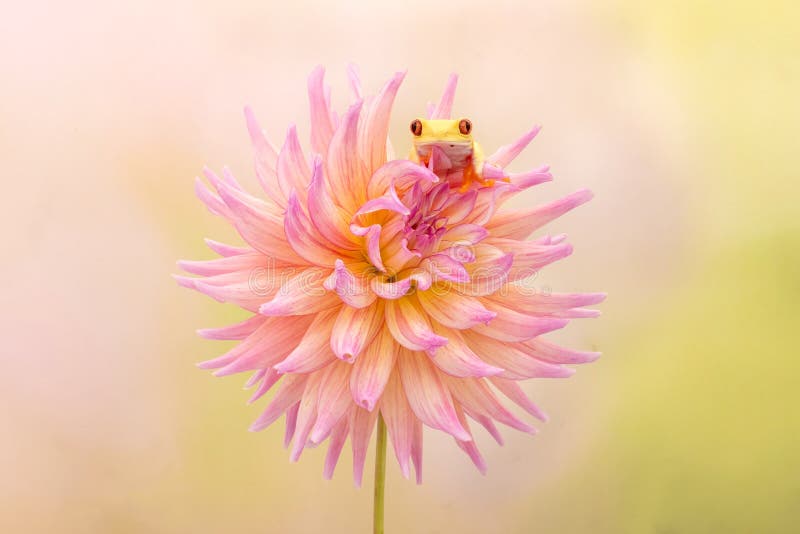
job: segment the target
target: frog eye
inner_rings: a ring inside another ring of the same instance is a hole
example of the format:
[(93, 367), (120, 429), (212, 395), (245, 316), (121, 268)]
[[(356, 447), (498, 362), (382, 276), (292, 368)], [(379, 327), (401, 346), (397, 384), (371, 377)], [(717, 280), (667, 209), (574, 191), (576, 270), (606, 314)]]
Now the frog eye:
[(460, 133), (464, 135), (468, 135), (470, 133), (472, 128), (472, 124), (470, 120), (466, 119), (461, 119), (459, 123), (459, 129)]
[(410, 125), (410, 129), (414, 136), (420, 136), (422, 133), (422, 124), (420, 120), (419, 119), (415, 119)]

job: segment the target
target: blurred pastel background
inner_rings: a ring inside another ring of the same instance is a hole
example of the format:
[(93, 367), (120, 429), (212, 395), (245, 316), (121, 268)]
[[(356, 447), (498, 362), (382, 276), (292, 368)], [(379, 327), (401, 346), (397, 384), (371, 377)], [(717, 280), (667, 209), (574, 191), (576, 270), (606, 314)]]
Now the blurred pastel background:
[(346, 103), (345, 63), (357, 62), (367, 87), (374, 91), (394, 70), (409, 69), (393, 115), (392, 138), (401, 155), (408, 147), (407, 123), (439, 94), (450, 71), (461, 74), (455, 113), (471, 118), (482, 144), (491, 151), (537, 122), (545, 128), (513, 170), (550, 163), (556, 180), (527, 193), (517, 204), (550, 200), (586, 185), (596, 192), (594, 201), (550, 226), (569, 234), (577, 253), (545, 271), (537, 282), (557, 290), (604, 290), (610, 294), (599, 320), (576, 322), (558, 337), (580, 348), (602, 350), (605, 356), (568, 380), (530, 382), (526, 387), (552, 418), (536, 438), (507, 432), (504, 448), (478, 437), (490, 466), (483, 478), (446, 437), (426, 432), (424, 485), (403, 480), (394, 461), (388, 463), (388, 533), (796, 533), (800, 516), (800, 353), (795, 342), (800, 322), (800, 226), (798, 159), (800, 155), (800, 11), (793, 2), (460, 2), (328, 3), (241, 1), (33, 2), (5, 3), (0, 28), (0, 152), (3, 166), (0, 419), (0, 532), (241, 533), (368, 532), (372, 488), (354, 489), (346, 453), (333, 481), (322, 481), (323, 450), (310, 451), (295, 465), (282, 448), (282, 424), (255, 435), (246, 429), (264, 405), (247, 406), (242, 377), (214, 378), (193, 364), (225, 351), (224, 344), (196, 339), (195, 328), (231, 323), (241, 313), (178, 287), (169, 276), (178, 258), (210, 258), (202, 237), (236, 241), (230, 229), (195, 200), (191, 182), (204, 163), (218, 169), (227, 164), (246, 184), (255, 185), (242, 107), (249, 103), (275, 141), (292, 121), (308, 136), (305, 77), (316, 64), (326, 65), (336, 104)]

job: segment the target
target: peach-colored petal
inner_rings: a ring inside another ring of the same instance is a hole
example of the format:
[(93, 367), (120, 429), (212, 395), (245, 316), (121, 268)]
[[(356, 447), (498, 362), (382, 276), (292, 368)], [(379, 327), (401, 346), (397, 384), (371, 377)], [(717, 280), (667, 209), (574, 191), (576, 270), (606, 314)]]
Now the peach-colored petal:
[(209, 248), (221, 256), (227, 257), (242, 254), (252, 253), (253, 249), (246, 247), (238, 247), (226, 244), (207, 238), (203, 240)]
[(357, 249), (356, 241), (349, 229), (345, 214), (342, 209), (335, 205), (325, 185), (321, 158), (317, 157), (313, 163), (313, 169), (308, 196), (308, 211), (310, 219), (315, 229), (336, 248), (347, 250)]
[(281, 287), (272, 299), (261, 305), (259, 312), (264, 315), (271, 316), (294, 315), (302, 315), (315, 314), (341, 304), (336, 295), (325, 290), (323, 284), (331, 270), (317, 267), (310, 267), (293, 274)]
[(388, 379), (385, 390), (381, 400), (381, 413), (386, 423), (388, 434), (391, 440), (402, 473), (405, 478), (409, 478), (410, 473), (411, 451), (414, 434), (414, 416), (404, 393), (398, 371), (394, 371)]
[(455, 401), (475, 413), (483, 415), (522, 432), (531, 433), (534, 428), (516, 417), (501, 404), (484, 380), (478, 379), (456, 379), (445, 375), (444, 380), (451, 392)]
[(533, 403), (518, 384), (517, 381), (499, 377), (490, 377), (490, 382), (501, 392), (513, 402), (535, 417), (543, 422), (547, 422), (549, 418), (537, 405)]
[(366, 199), (365, 191), (367, 180), (365, 163), (358, 157), (357, 146), (358, 141), (357, 128), (363, 102), (359, 101), (352, 105), (344, 115), (341, 123), (335, 131), (330, 143), (325, 161), (325, 174), (329, 184), (334, 202), (343, 208), (348, 214), (354, 214)]
[[(362, 129), (359, 135), (362, 157), (367, 165), (369, 175), (386, 162), (386, 140), (388, 132), (391, 109), (397, 92), (405, 76), (405, 72), (397, 72), (384, 86), (366, 108)], [(366, 184), (355, 184), (360, 187)]]
[(308, 443), (308, 438), (317, 418), (318, 399), (320, 387), (323, 377), (321, 373), (314, 373), (309, 375), (305, 388), (301, 396), (300, 403), (297, 414), (296, 429), (295, 438), (290, 453), (290, 462), (294, 462), (298, 461), (303, 451)]
[(407, 297), (396, 300), (387, 300), (385, 305), (386, 315), (386, 324), (393, 337), (401, 345), (415, 351), (423, 351), (434, 350), (446, 343), (447, 339), (434, 333), (429, 320), (415, 297)]
[(325, 95), (324, 78), (324, 70), (321, 66), (317, 66), (312, 72), (308, 80), (308, 90), (311, 119), (311, 144), (314, 151), (319, 154), (326, 154), (334, 131), (334, 126), (328, 100)]
[(568, 320), (559, 318), (542, 317), (532, 316), (518, 312), (484, 298), (483, 303), (485, 307), (496, 315), (489, 323), (476, 325), (472, 330), (495, 339), (506, 342), (515, 342), (524, 341), (549, 332), (562, 328), (568, 324)]
[(349, 388), (350, 375), (353, 367), (347, 363), (338, 361), (327, 368), (320, 386), (316, 421), (308, 439), (313, 443), (321, 443), (345, 414), (352, 404)]
[(335, 292), (341, 299), (346, 304), (353, 307), (360, 308), (368, 306), (374, 302), (377, 297), (375, 293), (371, 290), (368, 279), (363, 276), (355, 276), (347, 267), (341, 259), (337, 259), (334, 266), (334, 270), (324, 282), (323, 287), (329, 291)]
[[(456, 439), (455, 441), (458, 447), (460, 448), (469, 456), (473, 463), (482, 475), (486, 475), (488, 467), (477, 446), (473, 440), (463, 441)], [(471, 436), (468, 423), (464, 415), (463, 410), (457, 403), (455, 406), (457, 416), (459, 421)]]
[(309, 185), (311, 174), (305, 155), (303, 153), (297, 134), (296, 127), (293, 125), (288, 128), (285, 142), (278, 156), (277, 163), (277, 175), (279, 186), (285, 198), (288, 199), (292, 191), (296, 191), (302, 200), (304, 198)]
[(485, 226), (493, 236), (515, 239), (525, 239), (537, 229), (591, 199), (593, 195), (588, 189), (582, 189), (563, 198), (545, 205), (526, 210), (516, 210), (496, 214)]
[(258, 123), (251, 108), (245, 107), (244, 112), (247, 125), (254, 151), (254, 160), (257, 178), (268, 198), (269, 198), (281, 207), (285, 207), (285, 199), (277, 183), (277, 171), (276, 173), (278, 153), (267, 139), (262, 129)]
[(390, 374), (395, 365), (398, 349), (389, 331), (384, 326), (355, 362), (350, 381), (350, 387), (354, 403), (372, 412), (383, 392)]
[(226, 327), (201, 329), (197, 331), (198, 335), (206, 339), (219, 340), (241, 340), (246, 338), (262, 325), (268, 319), (259, 315), (255, 315), (243, 321)]
[(307, 381), (310, 375), (285, 375), (281, 380), (279, 389), (270, 403), (265, 410), (250, 427), (250, 431), (258, 431), (267, 427), (280, 417), (284, 412), (294, 404), (300, 401)]
[(280, 362), (273, 367), (280, 373), (298, 373), (307, 374), (318, 370), (335, 361), (336, 357), (330, 349), (330, 339), (335, 319), (339, 312), (338, 308), (334, 308), (325, 312), (317, 313), (299, 344)]
[(479, 357), (486, 362), (503, 369), (503, 372), (496, 376), (516, 380), (524, 380), (530, 378), (566, 378), (575, 373), (572, 369), (531, 357), (524, 352), (515, 348), (515, 346), (472, 331), (466, 331), (461, 334)]
[(322, 266), (332, 266), (339, 257), (337, 253), (315, 229), (301, 207), (296, 195), (292, 194), (289, 199), (284, 224), (286, 238), (292, 250), (309, 263)]
[(442, 371), (448, 375), (461, 378), (478, 378), (497, 375), (503, 372), (502, 368), (495, 367), (481, 360), (479, 356), (474, 353), (458, 332), (439, 326), (434, 326), (434, 331), (449, 340), (446, 344), (429, 354), (432, 362)]
[(439, 323), (447, 327), (458, 329), (464, 329), (471, 328), (479, 324), (489, 323), (497, 314), (486, 308), (478, 298), (456, 293), (445, 286), (437, 285), (430, 291), (419, 292), (417, 296), (422, 307), (429, 316)]
[(363, 479), (363, 472), (369, 441), (377, 419), (378, 409), (371, 412), (359, 407), (353, 407), (350, 412), (350, 419), (351, 441), (353, 453), (353, 457), (354, 481), (357, 487), (360, 487)]
[(349, 432), (349, 417), (344, 417), (334, 428), (331, 433), (329, 446), (325, 461), (323, 475), (324, 479), (331, 479), (340, 454)]
[(421, 421), (430, 426), (448, 433), (463, 441), (469, 441), (471, 437), (458, 420), (453, 405), (451, 394), (445, 385), (440, 374), (426, 356), (420, 352), (410, 351), (402, 351), (398, 356), (397, 363), (403, 385), (409, 404), (416, 415)]
[(332, 330), (330, 338), (330, 346), (336, 356), (341, 359), (350, 362), (354, 361), (370, 343), (378, 332), (383, 320), (383, 305), (379, 302), (364, 308), (355, 308), (348, 306), (342, 306)]

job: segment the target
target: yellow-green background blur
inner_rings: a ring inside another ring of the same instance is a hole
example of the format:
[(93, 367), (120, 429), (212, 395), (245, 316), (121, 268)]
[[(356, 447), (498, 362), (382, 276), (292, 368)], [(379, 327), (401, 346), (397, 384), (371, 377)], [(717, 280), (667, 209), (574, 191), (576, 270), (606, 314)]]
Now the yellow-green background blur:
[(407, 123), (438, 96), (451, 70), (462, 75), (454, 112), (471, 118), (481, 143), (490, 151), (539, 122), (545, 129), (512, 170), (550, 163), (556, 179), (516, 200), (517, 205), (549, 200), (586, 185), (596, 192), (594, 201), (551, 225), (550, 232), (568, 232), (577, 252), (544, 272), (537, 282), (561, 290), (608, 291), (601, 319), (577, 321), (557, 337), (579, 348), (602, 350), (605, 356), (567, 380), (530, 382), (526, 387), (552, 418), (536, 438), (507, 431), (504, 448), (479, 435), (490, 470), (483, 478), (445, 436), (426, 431), (424, 486), (403, 480), (392, 457), (388, 469), (387, 533), (786, 533), (800, 530), (800, 437), (797, 333), (800, 326), (800, 37), (800, 12), (793, 2), (430, 2), (358, 3), (138, 1), (128, 3), (75, 0), (70, 2), (5, 2), (0, 27), (0, 152), (2, 167), (0, 439), (0, 532), (197, 533), (359, 533), (370, 529), (372, 453), (363, 490), (353, 488), (348, 446), (333, 481), (321, 479), (323, 450), (310, 450), (294, 465), (282, 447), (282, 422), (257, 435), (246, 430), (265, 403), (247, 407), (242, 377), (216, 379), (193, 365), (225, 350), (225, 344), (196, 339), (194, 329), (231, 323), (241, 313), (174, 285), (175, 259), (212, 257), (201, 238), (234, 240), (232, 231), (194, 199), (191, 182), (204, 163), (218, 169), (227, 163), (246, 184), (254, 184), (242, 106), (249, 103), (276, 142), (292, 121), (307, 136), (306, 75), (317, 64), (325, 64), (338, 106), (346, 101), (345, 63), (358, 63), (367, 89), (374, 91), (394, 70), (409, 69), (393, 115), (391, 134), (400, 155), (408, 149)]

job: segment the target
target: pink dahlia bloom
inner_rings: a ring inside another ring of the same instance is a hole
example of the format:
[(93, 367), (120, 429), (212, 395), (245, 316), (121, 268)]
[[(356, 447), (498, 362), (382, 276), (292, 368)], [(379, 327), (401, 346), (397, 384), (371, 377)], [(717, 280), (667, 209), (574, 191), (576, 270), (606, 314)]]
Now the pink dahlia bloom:
[[(563, 235), (525, 239), (542, 226), (591, 198), (585, 189), (554, 202), (523, 210), (500, 210), (503, 203), (514, 194), (552, 178), (546, 166), (520, 175), (502, 171), (538, 133), (538, 127), (486, 157), (486, 172), (511, 178), (489, 186), (476, 182), (461, 192), (462, 177), (432, 156), (427, 166), (391, 156), (387, 136), (391, 107), (405, 73), (396, 73), (375, 96), (364, 97), (355, 71), (348, 72), (356, 101), (340, 116), (331, 109), (329, 89), (323, 85), (323, 68), (312, 72), (308, 84), (311, 114), (311, 155), (304, 151), (292, 126), (280, 151), (268, 142), (249, 108), (244, 111), (255, 152), (256, 173), (264, 193), (258, 197), (245, 191), (227, 169), (221, 175), (204, 171), (211, 188), (198, 179), (195, 191), (211, 212), (230, 221), (247, 245), (242, 247), (206, 241), (219, 258), (206, 261), (181, 261), (181, 268), (200, 277), (177, 277), (180, 284), (253, 313), (251, 318), (235, 325), (198, 331), (205, 338), (241, 342), (222, 356), (199, 364), (221, 376), (252, 370), (253, 402), (275, 386), (277, 392), (250, 429), (261, 430), (285, 415), (285, 442), (295, 462), (306, 447), (329, 442), (323, 475), (330, 478), (348, 436), (352, 446), (355, 482), (360, 485), (368, 443), (381, 413), (402, 472), (408, 478), (412, 462), (421, 480), (423, 425), (448, 433), (483, 473), (487, 467), (475, 444), (470, 421), (482, 426), (502, 445), (496, 422), (530, 434), (536, 430), (505, 407), (503, 397), (542, 421), (547, 417), (524, 393), (517, 381), (539, 377), (568, 377), (574, 371), (564, 365), (594, 361), (599, 354), (563, 348), (543, 339), (541, 335), (564, 327), (570, 319), (597, 315), (584, 307), (603, 301), (603, 294), (540, 294), (524, 281), (540, 269), (572, 252)], [(437, 106), (429, 106), (428, 118), (449, 118), (455, 87), (453, 76)]]

